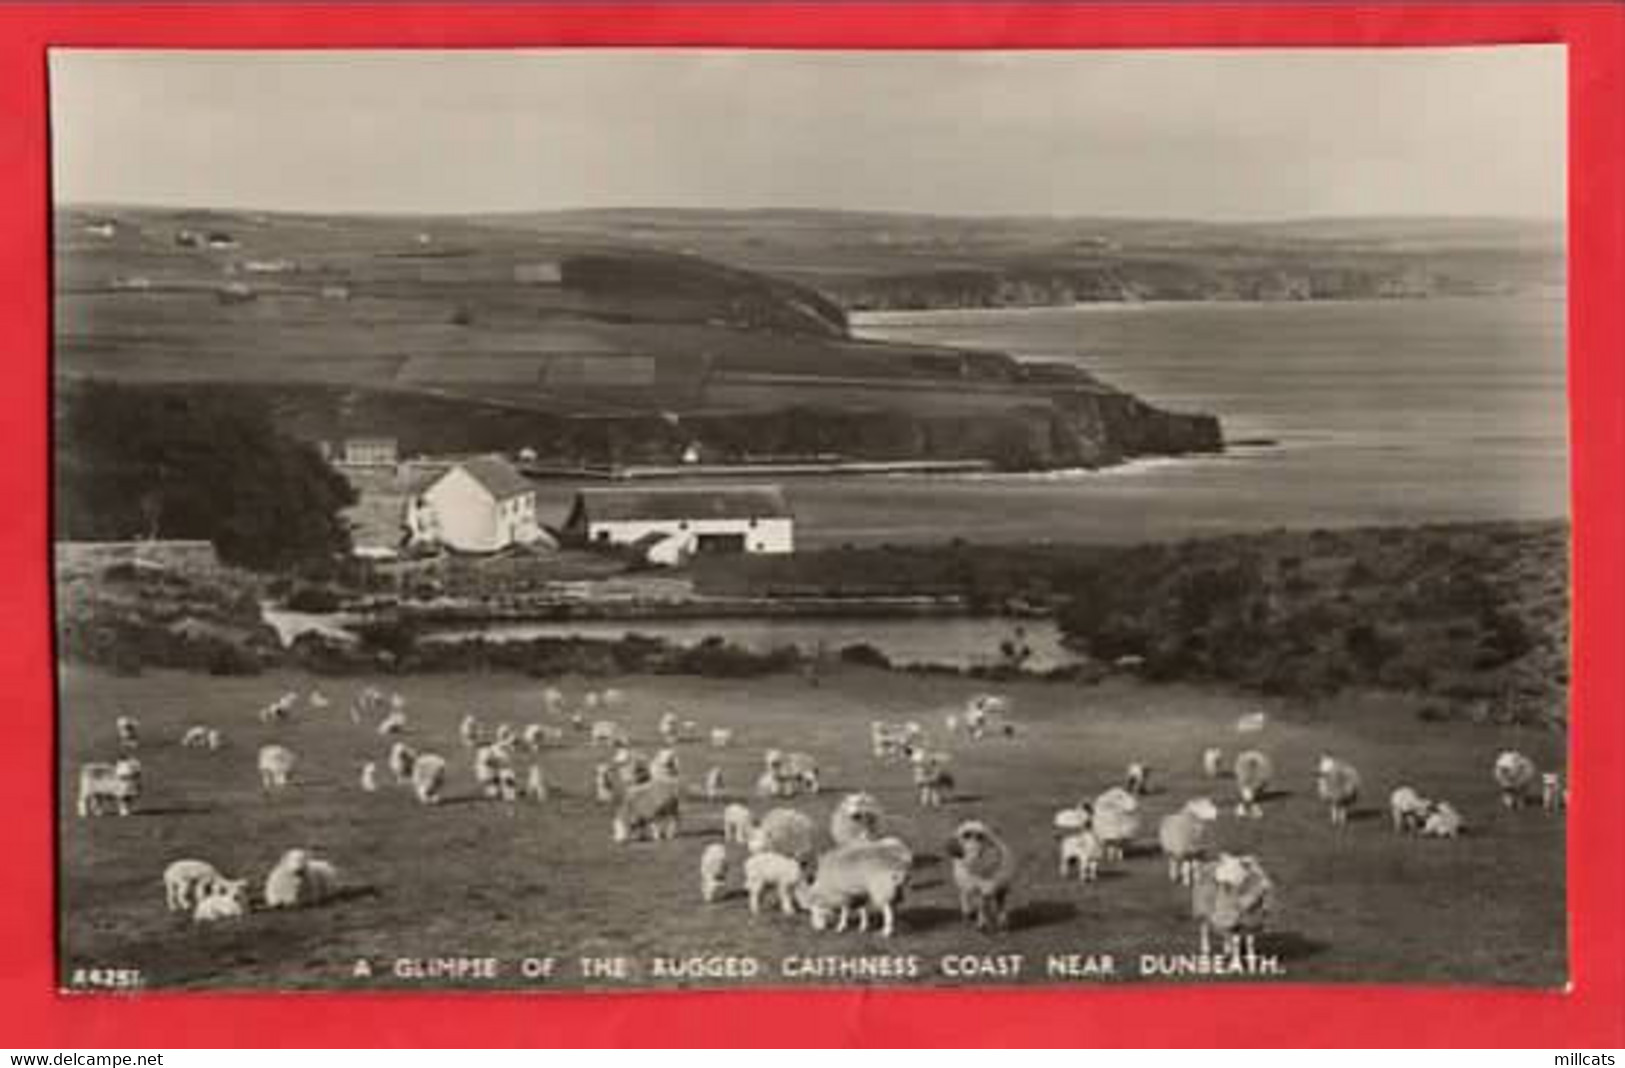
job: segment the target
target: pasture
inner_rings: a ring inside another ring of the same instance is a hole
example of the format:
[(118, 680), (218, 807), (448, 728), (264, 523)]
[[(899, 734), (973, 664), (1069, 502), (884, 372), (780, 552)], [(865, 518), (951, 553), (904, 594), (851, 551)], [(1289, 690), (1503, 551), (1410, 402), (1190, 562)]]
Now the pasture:
[[(697, 787), (709, 767), (722, 767), (731, 799), (745, 799), (758, 816), (772, 804), (794, 804), (827, 832), (829, 812), (845, 791), (872, 791), (919, 860), (894, 935), (812, 932), (804, 915), (748, 914), (737, 865), (723, 901), (701, 903), (697, 863), (703, 847), (720, 839), (722, 802), (687, 799), (677, 840), (612, 845), (609, 810), (591, 798), (591, 768), (609, 757), (576, 734), (563, 746), (515, 760), (520, 776), (538, 759), (556, 793), (547, 803), (479, 798), (457, 724), (471, 710), (486, 724), (544, 722), (541, 681), (512, 674), (321, 679), (286, 672), (239, 679), (156, 671), (130, 678), (67, 665), (61, 674), (60, 931), (64, 984), (75, 967), (138, 968), (149, 988), (283, 989), (421, 985), (390, 972), (396, 958), (497, 957), (505, 969), (492, 985), (528, 989), (583, 985), (574, 963), (582, 956), (630, 958), (629, 986), (673, 983), (649, 974), (654, 958), (756, 957), (762, 982), (839, 982), (781, 975), (785, 957), (917, 956), (920, 982), (1043, 982), (1049, 954), (1113, 954), (1119, 980), (1137, 981), (1140, 954), (1193, 953), (1197, 940), (1186, 891), (1170, 883), (1155, 844), (1156, 820), (1196, 795), (1218, 800), (1217, 846), (1257, 855), (1276, 883), (1278, 910), (1261, 950), (1280, 957), (1287, 981), (1561, 985), (1567, 979), (1563, 819), (1539, 810), (1503, 811), (1489, 769), (1500, 748), (1518, 747), (1544, 768), (1563, 768), (1563, 735), (1524, 728), (1422, 722), (1402, 703), (1367, 696), (1309, 707), (1186, 687), (1015, 683), (997, 688), (1014, 699), (1016, 738), (947, 741), (942, 716), (988, 686), (971, 680), (844, 667), (815, 687), (796, 675), (742, 681), (663, 676), (557, 682), (572, 708), (587, 687), (618, 686), (628, 697), (619, 718), (645, 753), (661, 747), (655, 726), (662, 712), (735, 731), (733, 747), (680, 746), (685, 780)], [(297, 845), (337, 863), (348, 892), (324, 905), (202, 926), (166, 909), (161, 874), (169, 861), (194, 856), (259, 886), (282, 852)], [(1057, 874), (1053, 813), (1118, 782), (1132, 759), (1154, 766), (1138, 847), (1090, 885)], [(986, 819), (1023, 858), (1009, 932), (982, 935), (961, 921), (943, 846), (958, 820)], [(352, 697), (369, 682), (405, 696), (410, 745), (450, 760), (446, 802), (424, 808), (383, 769), (388, 741), (346, 714)], [(940, 810), (918, 809), (905, 765), (880, 765), (868, 751), (871, 719), (921, 720), (936, 746), (953, 750), (958, 795)], [(132, 817), (74, 818), (78, 765), (116, 756), (115, 715), (139, 717), (145, 794)], [(1260, 822), (1235, 820), (1233, 784), (1203, 777), (1199, 754), (1207, 746), (1263, 748), (1276, 762), (1276, 789)], [(1462, 810), (1469, 833), (1455, 842), (1398, 837), (1388, 828), (1386, 794), (1403, 781)], [(768, 747), (814, 754), (826, 778), (822, 795), (772, 803), (748, 795)], [(1351, 760), (1365, 774), (1366, 792), (1349, 826), (1335, 830), (1314, 794), (1314, 762), (1323, 751)], [(274, 739), (299, 754), (291, 788), (265, 796), (255, 769), (258, 747)], [(939, 968), (944, 956), (1023, 957), (1021, 973), (952, 980)], [(333, 700), (324, 712), (301, 705), (289, 723), (261, 724), (255, 712), (284, 691), (316, 688)], [(217, 726), (226, 738), (219, 752), (181, 748), (178, 738), (191, 725)], [(561, 963), (550, 980), (522, 978), (519, 959), (553, 956)], [(357, 785), (361, 764), (376, 759), (385, 785), (370, 795)], [(1262, 708), (1270, 717), (1261, 734), (1237, 734), (1236, 717)], [(370, 980), (351, 977), (358, 958), (376, 969)]]

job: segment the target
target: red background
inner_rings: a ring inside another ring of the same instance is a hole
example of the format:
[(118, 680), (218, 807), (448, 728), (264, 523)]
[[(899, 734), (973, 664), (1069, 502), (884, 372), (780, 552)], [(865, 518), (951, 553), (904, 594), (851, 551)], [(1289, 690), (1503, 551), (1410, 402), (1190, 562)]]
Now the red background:
[[(0, 7), (0, 401), (0, 497), (12, 510), (0, 526), (0, 751), (8, 755), (0, 784), (3, 914), (0, 918), (0, 1044), (44, 1048), (305, 1045), (751, 1044), (1450, 1045), (1590, 1048), (1625, 1045), (1625, 831), (1625, 589), (1621, 580), (1625, 395), (1621, 300), (1625, 295), (1625, 7), (1612, 4), (1280, 5), (823, 4), (776, 7), (679, 3), (638, 6), (228, 4)], [(54, 992), (52, 706), (47, 534), (48, 212), (47, 47), (488, 47), (566, 45), (1009, 48), (1313, 45), (1451, 45), (1566, 41), (1570, 57), (1570, 326), (1575, 596), (1570, 900), (1573, 929), (1573, 987), (1569, 994), (1447, 988), (1260, 986), (1040, 988), (966, 991), (807, 991), (590, 995), (60, 995)]]

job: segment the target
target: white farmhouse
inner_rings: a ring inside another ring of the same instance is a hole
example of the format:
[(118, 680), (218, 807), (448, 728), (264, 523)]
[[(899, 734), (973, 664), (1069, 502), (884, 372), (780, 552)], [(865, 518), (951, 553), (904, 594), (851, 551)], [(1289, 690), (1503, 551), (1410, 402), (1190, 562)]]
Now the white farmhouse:
[(794, 517), (781, 487), (770, 485), (739, 485), (735, 486), (680, 486), (580, 489), (565, 525), (565, 532), (578, 542), (600, 546), (638, 546), (652, 563), (671, 565), (680, 563), (696, 553), (745, 553), (786, 554), (794, 550)]
[(412, 542), (420, 544), (438, 544), (460, 552), (487, 553), (499, 551), (514, 545), (534, 545), (553, 541), (537, 521), (534, 486), (501, 457), (483, 456), (457, 462), (408, 502), (407, 524)]

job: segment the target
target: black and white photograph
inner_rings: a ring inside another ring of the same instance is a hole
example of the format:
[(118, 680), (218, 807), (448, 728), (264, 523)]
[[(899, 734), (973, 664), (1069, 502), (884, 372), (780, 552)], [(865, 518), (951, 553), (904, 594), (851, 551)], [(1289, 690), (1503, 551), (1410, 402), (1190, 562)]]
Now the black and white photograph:
[(884, 52), (688, 49), (50, 51), (52, 556), (57, 669), (58, 986), (70, 991), (526, 991), (789, 987), (1339, 983), (1564, 988), (1569, 980), (1566, 844), (1570, 657), (1566, 53), (1562, 46)]

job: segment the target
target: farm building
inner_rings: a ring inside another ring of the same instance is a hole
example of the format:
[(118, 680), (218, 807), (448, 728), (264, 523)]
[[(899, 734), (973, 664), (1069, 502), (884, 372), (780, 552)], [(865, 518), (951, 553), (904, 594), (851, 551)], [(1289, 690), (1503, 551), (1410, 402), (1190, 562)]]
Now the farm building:
[(353, 466), (393, 466), (399, 461), (398, 442), (394, 438), (380, 437), (359, 437), (347, 439), (344, 443), (340, 463)]
[(536, 518), (536, 494), (533, 485), (506, 461), (493, 455), (468, 459), (452, 466), (407, 503), (407, 525), (412, 542), (423, 544), (437, 544), (461, 552), (489, 553), (520, 545), (552, 547), (552, 540)]
[(585, 544), (637, 546), (645, 551), (650, 562), (671, 565), (698, 553), (751, 553), (782, 554), (794, 551), (793, 515), (781, 487), (769, 485), (691, 486), (580, 489), (564, 528), (571, 537)]

